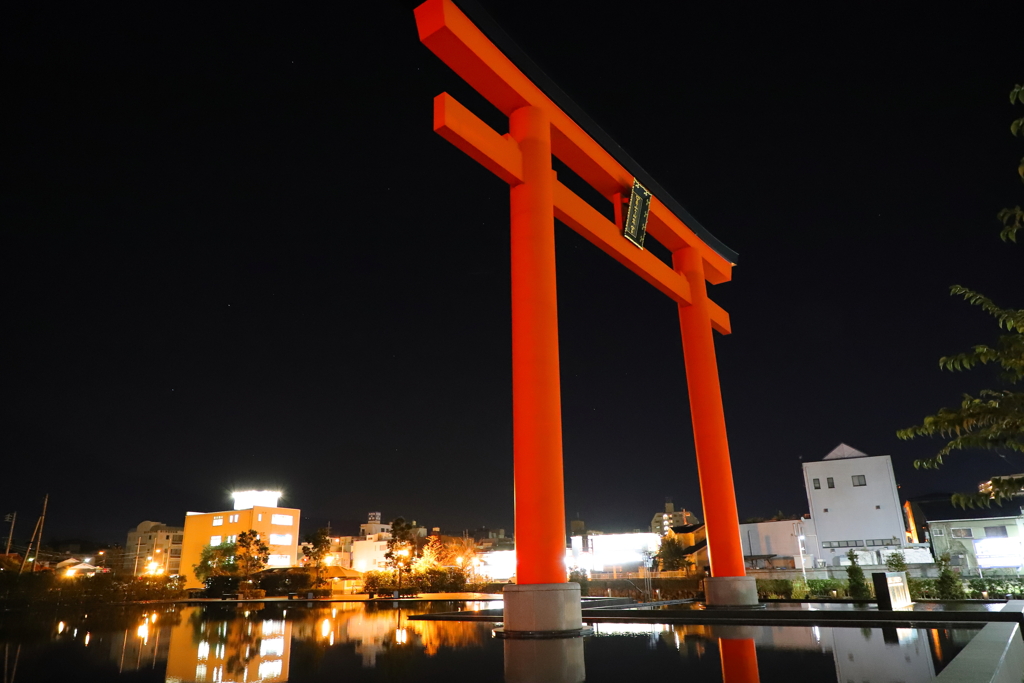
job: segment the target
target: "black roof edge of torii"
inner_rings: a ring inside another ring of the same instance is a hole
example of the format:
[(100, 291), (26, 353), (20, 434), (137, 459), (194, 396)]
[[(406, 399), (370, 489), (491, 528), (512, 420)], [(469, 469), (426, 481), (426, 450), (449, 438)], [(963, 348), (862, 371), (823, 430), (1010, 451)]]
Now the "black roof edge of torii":
[(645, 187), (657, 197), (698, 236), (701, 240), (722, 257), (734, 264), (738, 262), (738, 253), (727, 246), (712, 234), (670, 194), (606, 132), (582, 110), (518, 45), (475, 0), (452, 0), (494, 44), (536, 85)]

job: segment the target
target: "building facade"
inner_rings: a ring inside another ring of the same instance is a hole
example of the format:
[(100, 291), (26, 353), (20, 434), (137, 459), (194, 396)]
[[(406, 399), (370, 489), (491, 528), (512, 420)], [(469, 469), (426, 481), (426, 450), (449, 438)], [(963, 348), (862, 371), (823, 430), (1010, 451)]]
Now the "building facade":
[(677, 527), (695, 524), (699, 524), (697, 517), (685, 509), (676, 512), (671, 499), (666, 499), (664, 511), (656, 513), (652, 519), (650, 529), (651, 533), (655, 533), (661, 536), (665, 536), (672, 527)]
[(829, 565), (841, 565), (849, 550), (875, 556), (876, 563), (883, 563), (882, 557), (907, 545), (901, 504), (889, 455), (869, 456), (844, 444), (840, 445), (821, 460), (802, 464), (810, 511), (815, 529), (814, 536), (806, 535), (806, 547)]
[(181, 564), (184, 528), (180, 526), (169, 526), (159, 522), (144, 521), (135, 528), (128, 531), (126, 543), (121, 561), (121, 571), (134, 576), (153, 575), (164, 575), (171, 576), (181, 573)]
[(300, 509), (253, 504), (252, 499), (235, 494), (236, 508), (228, 511), (204, 513), (194, 512), (186, 513), (182, 551), (181, 572), (186, 578), (186, 587), (193, 588), (203, 587), (193, 571), (193, 566), (199, 563), (203, 548), (208, 545), (213, 546), (235, 541), (240, 533), (251, 530), (255, 530), (270, 549), (268, 567), (285, 567), (298, 565), (298, 550)]
[(818, 566), (819, 557), (815, 554), (816, 546), (812, 546), (811, 542), (816, 536), (813, 518), (805, 518), (797, 520), (787, 520), (740, 524), (741, 541), (747, 566), (751, 568), (779, 568), (812, 569)]

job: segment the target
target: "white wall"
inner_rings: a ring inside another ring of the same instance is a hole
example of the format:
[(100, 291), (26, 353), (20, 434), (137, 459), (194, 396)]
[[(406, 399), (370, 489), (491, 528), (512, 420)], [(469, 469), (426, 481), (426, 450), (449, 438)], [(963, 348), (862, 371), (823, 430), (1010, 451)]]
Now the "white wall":
[[(837, 564), (851, 548), (827, 548), (822, 545), (827, 542), (858, 540), (865, 543), (855, 550), (883, 550), (905, 546), (905, 529), (890, 457), (880, 456), (835, 459), (803, 463), (803, 469), (811, 516), (814, 520), (817, 539), (808, 539), (817, 544), (817, 551), (827, 564)], [(895, 539), (895, 543), (881, 546), (867, 546), (867, 539)], [(864, 475), (866, 486), (854, 486), (852, 478), (856, 475)], [(826, 480), (833, 477), (835, 488), (828, 488)], [(819, 479), (821, 489), (814, 489), (813, 479)]]
[(815, 542), (815, 527), (812, 519), (773, 521), (740, 525), (741, 541), (744, 555), (774, 555), (794, 558), (795, 568), (801, 568), (800, 536), (804, 535), (803, 550), (805, 566), (812, 569), (818, 552)]

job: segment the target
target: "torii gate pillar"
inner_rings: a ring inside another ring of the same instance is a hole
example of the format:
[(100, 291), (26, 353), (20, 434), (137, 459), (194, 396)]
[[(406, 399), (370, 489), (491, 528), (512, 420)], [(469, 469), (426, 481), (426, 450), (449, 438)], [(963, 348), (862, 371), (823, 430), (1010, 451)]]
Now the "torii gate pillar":
[(514, 110), (509, 117), (510, 135), (521, 151), (523, 182), (510, 188), (511, 244), (513, 424), (517, 582), (504, 590), (504, 622), (507, 632), (573, 632), (583, 628), (579, 584), (566, 582), (564, 490), (561, 419), (554, 218), (554, 173), (551, 166), (551, 128), (549, 118), (540, 107), (527, 106)]

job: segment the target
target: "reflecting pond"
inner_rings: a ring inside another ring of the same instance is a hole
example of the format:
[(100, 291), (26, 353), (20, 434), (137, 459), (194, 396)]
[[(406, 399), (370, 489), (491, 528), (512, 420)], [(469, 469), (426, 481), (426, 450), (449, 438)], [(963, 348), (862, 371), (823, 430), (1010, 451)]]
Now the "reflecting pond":
[(492, 635), (494, 623), (416, 620), (408, 617), (433, 612), (487, 609), (495, 602), (326, 602), (284, 602), (138, 606), (82, 611), (66, 610), (0, 614), (0, 642), (6, 683), (79, 680), (181, 683), (341, 681), (620, 681), (629, 678), (747, 683), (794, 680), (831, 681), (928, 681), (966, 645), (978, 628), (901, 629), (897, 628), (764, 627), (610, 623), (595, 624), (593, 637), (552, 641), (499, 640)]

